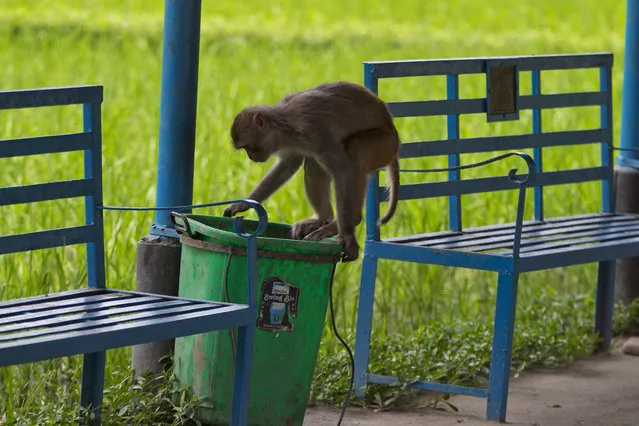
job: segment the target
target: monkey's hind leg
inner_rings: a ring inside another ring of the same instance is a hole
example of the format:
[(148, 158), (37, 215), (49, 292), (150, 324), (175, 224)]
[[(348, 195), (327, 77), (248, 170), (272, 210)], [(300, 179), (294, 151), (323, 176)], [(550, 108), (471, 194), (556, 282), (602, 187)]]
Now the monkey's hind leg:
[(319, 164), (316, 160), (310, 157), (306, 157), (304, 161), (304, 178), (305, 190), (308, 200), (315, 212), (314, 216), (295, 223), (292, 228), (292, 237), (295, 239), (303, 239), (308, 235), (324, 226), (332, 221), (333, 217), (333, 210), (330, 197), (330, 189), (331, 177)]

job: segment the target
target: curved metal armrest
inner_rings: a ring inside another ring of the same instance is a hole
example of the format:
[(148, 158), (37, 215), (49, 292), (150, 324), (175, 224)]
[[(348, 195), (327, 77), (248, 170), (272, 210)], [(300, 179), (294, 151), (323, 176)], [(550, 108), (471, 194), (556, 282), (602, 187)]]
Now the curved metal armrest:
[(527, 168), (527, 174), (522, 178), (518, 178), (516, 175), (517, 169), (511, 169), (508, 173), (508, 178), (515, 183), (522, 184), (530, 182), (534, 182), (536, 175), (536, 164), (533, 158), (529, 154), (520, 152), (510, 152), (482, 161), (465, 165), (447, 168), (429, 169), (400, 169), (400, 172), (421, 172), (428, 173), (454, 171), (476, 168), (499, 161), (508, 157), (517, 156), (521, 158), (526, 162)]
[(497, 156), (493, 158), (472, 164), (448, 168), (421, 170), (399, 170), (406, 172), (437, 172), (454, 171), (474, 168), (493, 163), (512, 156), (517, 156), (523, 159), (526, 163), (528, 169), (526, 175), (520, 177), (516, 176), (517, 168), (511, 169), (508, 173), (508, 179), (519, 186), (519, 193), (513, 243), (513, 258), (515, 259), (519, 257), (523, 224), (523, 218), (525, 203), (526, 188), (528, 184), (535, 181), (536, 175), (536, 164), (533, 158), (528, 154), (520, 152), (512, 152)]
[[(243, 227), (243, 216), (237, 216), (233, 218), (233, 231), (239, 236), (245, 239), (253, 238), (263, 234), (268, 224), (268, 214), (261, 204), (256, 201), (249, 199), (238, 199), (240, 200), (235, 200), (207, 203), (206, 206), (211, 207), (234, 204), (235, 203), (246, 203), (254, 210), (255, 210), (258, 216), (258, 224), (256, 230), (252, 233), (244, 233), (242, 229)], [(187, 221), (183, 214), (171, 211), (170, 217), (177, 232), (186, 232), (190, 235), (192, 235)], [(176, 217), (182, 220), (183, 224), (179, 224), (175, 221)]]

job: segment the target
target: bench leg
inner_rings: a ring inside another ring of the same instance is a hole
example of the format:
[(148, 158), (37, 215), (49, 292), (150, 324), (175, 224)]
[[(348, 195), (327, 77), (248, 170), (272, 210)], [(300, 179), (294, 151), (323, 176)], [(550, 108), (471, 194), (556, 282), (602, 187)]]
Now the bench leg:
[(611, 343), (612, 337), (612, 317), (614, 305), (614, 289), (616, 262), (614, 261), (599, 262), (598, 269), (597, 294), (596, 301), (595, 324), (595, 331), (601, 339), (597, 347), (597, 351), (604, 351), (608, 349)]
[(367, 377), (373, 312), (375, 286), (378, 258), (373, 256), (364, 254), (361, 277), (356, 326), (356, 336), (354, 356), (355, 365), (354, 374), (354, 395), (359, 399), (363, 399), (366, 394)]
[(243, 426), (247, 425), (248, 419), (248, 412), (250, 396), (250, 384), (252, 372), (253, 352), (255, 325), (251, 324), (238, 328), (238, 335), (235, 362), (233, 396), (231, 411), (231, 419), (230, 426)]
[(97, 426), (101, 425), (101, 410), (105, 373), (105, 365), (106, 351), (84, 354), (83, 362), (81, 396), (80, 401), (82, 407), (90, 407), (95, 410), (95, 419), (88, 424), (92, 426)]
[(494, 421), (505, 422), (507, 406), (511, 361), (518, 280), (518, 272), (499, 272), (494, 328), (494, 332), (488, 391), (486, 418)]

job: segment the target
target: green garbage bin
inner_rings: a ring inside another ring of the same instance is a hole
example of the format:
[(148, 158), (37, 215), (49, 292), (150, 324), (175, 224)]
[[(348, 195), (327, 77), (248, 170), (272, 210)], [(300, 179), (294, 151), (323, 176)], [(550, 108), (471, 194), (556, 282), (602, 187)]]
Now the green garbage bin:
[[(343, 247), (333, 238), (320, 242), (309, 242), (290, 239), (290, 225), (270, 222), (264, 235), (258, 237), (258, 316), (256, 326), (248, 424), (252, 426), (302, 426), (329, 301), (329, 286)], [(247, 261), (245, 253), (246, 241), (233, 232), (232, 219), (228, 218), (190, 214), (186, 215), (193, 237), (182, 236), (182, 250), (179, 292), (180, 297), (247, 303)], [(180, 385), (190, 385), (197, 396), (204, 397), (197, 419), (206, 425), (227, 425), (230, 412), (233, 384), (235, 330), (222, 330), (178, 339), (175, 344), (174, 371)], [(245, 220), (246, 232), (253, 232), (258, 222)]]

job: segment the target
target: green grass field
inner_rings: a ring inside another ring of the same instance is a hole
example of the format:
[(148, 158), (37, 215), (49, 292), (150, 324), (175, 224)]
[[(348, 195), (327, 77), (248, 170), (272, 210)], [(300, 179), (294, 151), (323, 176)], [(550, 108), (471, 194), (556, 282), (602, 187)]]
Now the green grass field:
[[(243, 154), (232, 151), (228, 132), (233, 115), (245, 105), (275, 102), (284, 95), (329, 80), (362, 81), (362, 61), (406, 59), (612, 51), (617, 55), (614, 74), (615, 135), (619, 128), (625, 11), (623, 3), (575, 0), (526, 2), (457, 0), (445, 2), (398, 0), (393, 2), (273, 0), (203, 2), (194, 203), (244, 197), (270, 165), (251, 165)], [(163, 8), (160, 0), (53, 1), (5, 0), (0, 3), (0, 90), (83, 84), (103, 84), (104, 202), (110, 205), (154, 205), (159, 109)], [(482, 382), (489, 354), (495, 278), (493, 274), (387, 262), (380, 263), (376, 302), (374, 371), (467, 383)], [(596, 273), (595, 264), (524, 275), (520, 282), (515, 362), (518, 369), (531, 364), (558, 365), (592, 349), (593, 295)], [(0, 370), (0, 415), (4, 422), (54, 424), (57, 415), (63, 421), (77, 401), (80, 358), (72, 358)], [(1, 299), (84, 286), (83, 248), (71, 247), (0, 258)], [(136, 242), (148, 232), (153, 214), (110, 212), (106, 214), (108, 286), (134, 289)], [(84, 220), (81, 199), (0, 209), (0, 234), (78, 224)], [(0, 116), (0, 137), (18, 137), (81, 129), (80, 108), (48, 108), (36, 111), (3, 112)], [(82, 172), (80, 155), (69, 154), (0, 161), (0, 186), (41, 182), (52, 175), (60, 179), (79, 177)], [(346, 392), (348, 367), (346, 355), (327, 331), (318, 363), (313, 398), (318, 401), (339, 402)], [(443, 198), (425, 202), (405, 202), (382, 234), (397, 235), (446, 229), (447, 203)], [(464, 197), (464, 226), (514, 220), (515, 193), (486, 196)], [(547, 190), (547, 211), (550, 216), (600, 209), (597, 183)], [(335, 283), (339, 329), (349, 334), (354, 327), (360, 262), (340, 266)], [(265, 205), (272, 220), (290, 223), (312, 214), (304, 198), (301, 176), (297, 176)], [(414, 100), (416, 96), (440, 98), (444, 95), (443, 79), (411, 79), (381, 85), (381, 96), (389, 100)], [(106, 396), (110, 418), (117, 418), (124, 400), (118, 392), (125, 386), (131, 349), (109, 351), (108, 361), (111, 389)], [(551, 149), (545, 168), (582, 167), (598, 164), (598, 146)], [(531, 114), (523, 113), (519, 123), (487, 124), (482, 116), (462, 118), (462, 136), (515, 133), (531, 128)], [(548, 130), (593, 127), (599, 118), (596, 108), (548, 112), (543, 121)], [(596, 72), (547, 73), (543, 92), (591, 90), (597, 83)], [(399, 130), (404, 141), (445, 136), (444, 120), (399, 120)], [(461, 97), (483, 96), (484, 87), (481, 78), (463, 77)], [(399, 394), (378, 388), (369, 402), (384, 405)], [(633, 321), (630, 311), (619, 308), (616, 318), (617, 332)], [(517, 159), (472, 173), (505, 174)], [(444, 164), (443, 158), (409, 164), (433, 168)], [(480, 155), (467, 155), (464, 162), (486, 158)], [(524, 74), (522, 91), (531, 90)], [(221, 210), (202, 210), (207, 214), (220, 214)]]

